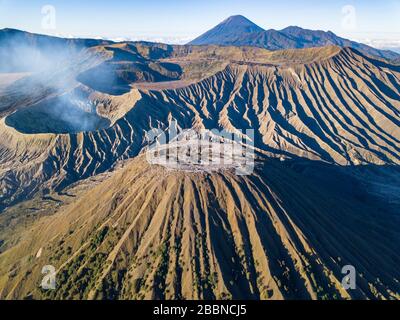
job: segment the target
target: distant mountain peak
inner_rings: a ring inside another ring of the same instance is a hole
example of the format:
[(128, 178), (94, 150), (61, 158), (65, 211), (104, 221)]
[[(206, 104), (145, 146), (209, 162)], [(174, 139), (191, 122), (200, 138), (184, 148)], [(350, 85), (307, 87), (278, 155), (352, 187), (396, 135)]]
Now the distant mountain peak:
[(298, 26), (292, 25), (294, 26), (289, 26), (281, 30), (281, 32), (289, 32), (298, 31), (302, 31), (305, 29)]
[(266, 31), (245, 17), (241, 15), (235, 15), (229, 17), (213, 28), (190, 43), (194, 45), (211, 44), (234, 44), (234, 42), (244, 37), (252, 37)]
[(263, 29), (244, 16), (242, 15), (233, 15), (224, 20), (220, 25), (221, 25), (225, 24), (226, 26), (228, 24), (232, 26), (249, 26), (256, 27), (262, 30), (264, 30)]
[(234, 46), (250, 46), (264, 48), (270, 50), (296, 49), (334, 45), (342, 47), (352, 47), (366, 54), (387, 59), (387, 60), (398, 61), (395, 59), (399, 59), (400, 55), (394, 52), (377, 49), (366, 45), (342, 38), (329, 31), (304, 29), (298, 26), (290, 26), (281, 30), (273, 30), (275, 29), (266, 30), (260, 27), (242, 15), (233, 15), (222, 22), (210, 30), (189, 43), (191, 45), (211, 45)]
[(255, 33), (262, 32), (265, 30), (260, 27), (247, 18), (242, 15), (233, 15), (223, 21), (210, 31), (216, 32), (214, 34), (221, 33), (233, 33), (240, 34)]

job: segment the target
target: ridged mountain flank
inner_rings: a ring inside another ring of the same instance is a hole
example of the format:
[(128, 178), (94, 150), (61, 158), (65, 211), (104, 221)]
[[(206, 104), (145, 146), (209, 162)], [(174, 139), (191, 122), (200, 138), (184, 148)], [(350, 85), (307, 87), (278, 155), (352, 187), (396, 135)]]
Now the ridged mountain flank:
[[(138, 158), (99, 181), (86, 182), (69, 189), (64, 196), (56, 196), (58, 204), (49, 204), (49, 200), (33, 201), (15, 211), (3, 216), (1, 222), (10, 238), (1, 256), (0, 272), (1, 298), (68, 299), (231, 299), (380, 299), (399, 298), (398, 246), (399, 236), (395, 224), (399, 222), (396, 214), (385, 211), (375, 215), (380, 203), (364, 199), (358, 181), (333, 168), (258, 158), (255, 172), (249, 176), (238, 176), (229, 170), (212, 173), (171, 171), (156, 165), (149, 165), (143, 157)], [(45, 262), (57, 266), (59, 286), (55, 291), (41, 291), (37, 285), (41, 278), (41, 269)], [(357, 290), (347, 291), (342, 288), (342, 267), (350, 264), (356, 268), (359, 279)], [(26, 229), (12, 223), (16, 211), (20, 214), (33, 205), (39, 207), (34, 220), (23, 220), (31, 226)]]
[[(261, 46), (213, 45), (171, 45), (140, 42), (90, 42), (74, 48), (72, 57), (42, 72), (17, 67), (0, 75), (0, 299), (338, 299), (399, 299), (400, 189), (400, 66), (351, 47), (327, 46), (297, 49), (269, 50)], [(180, 131), (209, 132), (214, 129), (235, 133), (248, 129), (254, 130), (251, 146), (255, 160), (254, 170), (239, 176), (233, 166), (216, 166), (215, 170), (206, 170), (201, 162), (181, 167), (169, 167), (147, 158), (149, 131), (166, 131), (172, 127)], [(248, 35), (243, 38), (275, 44), (278, 49), (282, 39), (295, 42), (301, 37), (305, 47), (319, 37), (292, 26), (287, 31), (266, 33), (242, 16), (227, 19), (216, 31), (228, 34), (227, 43), (239, 33)], [(57, 272), (57, 290), (40, 290), (43, 266), (53, 265)], [(345, 266), (354, 266), (356, 275), (356, 290), (346, 290), (342, 284)], [(40, 51), (42, 40), (35, 44)]]
[[(216, 65), (221, 69), (211, 76), (190, 85), (183, 79), (176, 89), (175, 82), (143, 84), (132, 83), (133, 88), (130, 92), (117, 96), (94, 91), (85, 85), (77, 84), (73, 90), (59, 98), (47, 99), (28, 108), (24, 108), (4, 118), (1, 123), (1, 186), (3, 190), (1, 205), (6, 206), (36, 193), (45, 182), (46, 188), (58, 190), (78, 179), (86, 178), (112, 168), (118, 161), (136, 156), (145, 144), (145, 132), (155, 128), (166, 129), (173, 119), (183, 128), (239, 130), (253, 128), (255, 132), (255, 147), (275, 157), (299, 157), (343, 165), (375, 164), (379, 165), (400, 164), (399, 95), (399, 68), (367, 57), (354, 50), (331, 47), (270, 52), (259, 49), (250, 52), (234, 48), (233, 52), (223, 48), (220, 53), (221, 57), (215, 58), (215, 48), (206, 48), (199, 52), (184, 53), (186, 68), (191, 72), (193, 67), (188, 68), (188, 61), (198, 68), (198, 59), (209, 55), (218, 60), (230, 55), (241, 61)], [(71, 128), (62, 126), (72, 122), (55, 122), (53, 113), (45, 114), (52, 102), (57, 105), (62, 101), (61, 107), (76, 102), (76, 97), (92, 106), (102, 118), (96, 117), (94, 124), (103, 126), (97, 129)], [(182, 54), (179, 50), (173, 56)]]

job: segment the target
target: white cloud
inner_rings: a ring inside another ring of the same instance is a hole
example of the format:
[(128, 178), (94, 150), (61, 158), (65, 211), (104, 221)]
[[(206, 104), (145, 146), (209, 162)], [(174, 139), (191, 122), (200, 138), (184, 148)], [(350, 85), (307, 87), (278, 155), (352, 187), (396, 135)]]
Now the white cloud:
[(135, 36), (111, 36), (89, 35), (88, 34), (82, 35), (77, 35), (58, 33), (48, 33), (48, 35), (65, 38), (85, 38), (101, 40), (110, 40), (115, 42), (136, 41), (142, 41), (162, 43), (169, 44), (185, 44), (189, 42), (195, 38), (192, 36), (150, 36), (146, 35), (140, 36), (141, 35)]
[(144, 41), (161, 43), (172, 44), (185, 44), (192, 40), (194, 38), (190, 37), (175, 37), (155, 36), (135, 36), (131, 37), (127, 36), (128, 37), (123, 37), (111, 38), (109, 39), (116, 42), (131, 41)]
[(396, 40), (397, 39), (362, 39), (358, 40), (355, 41), (357, 41), (378, 49), (387, 49), (395, 51), (400, 51), (400, 39)]

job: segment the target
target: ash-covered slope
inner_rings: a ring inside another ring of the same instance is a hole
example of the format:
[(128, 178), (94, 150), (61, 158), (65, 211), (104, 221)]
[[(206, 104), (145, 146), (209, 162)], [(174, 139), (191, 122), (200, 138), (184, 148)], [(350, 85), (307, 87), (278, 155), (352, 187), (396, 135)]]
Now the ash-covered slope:
[[(326, 299), (354, 298), (399, 299), (399, 223), (400, 69), (349, 48), (330, 47), (270, 52), (259, 48), (176, 46), (144, 44), (103, 45), (90, 50), (105, 60), (88, 57), (71, 69), (67, 66), (51, 77), (53, 85), (67, 76), (67, 85), (56, 85), (56, 89), (40, 85), (29, 94), (29, 86), (23, 86), (23, 95), (17, 89), (2, 102), (0, 126), (0, 291), (0, 298), (113, 299), (173, 298)], [(258, 159), (255, 171), (251, 176), (237, 176), (227, 168), (216, 172), (193, 172), (170, 170), (147, 163), (139, 154), (147, 144), (145, 133), (154, 128), (167, 129), (174, 120), (182, 128), (240, 130), (254, 128)], [(82, 108), (90, 107), (90, 114), (106, 119), (105, 125), (79, 128), (65, 125), (66, 118), (53, 107), (59, 99)], [(100, 66), (119, 75), (126, 70), (132, 71), (132, 77), (123, 77), (127, 92), (115, 94), (106, 93), (91, 73)], [(45, 293), (38, 290), (43, 265), (54, 265), (58, 271), (58, 290)], [(352, 264), (357, 270), (357, 290), (345, 292), (341, 286), (343, 266)], [(163, 78), (165, 64), (179, 71), (171, 78)], [(11, 86), (15, 88), (29, 80), (22, 79)], [(132, 56), (140, 69), (131, 69)], [(166, 82), (142, 83), (147, 78)], [(46, 121), (55, 117), (51, 127)]]
[[(2, 120), (0, 128), (0, 171), (2, 195), (0, 202), (4, 206), (15, 203), (42, 190), (60, 190), (70, 183), (109, 170), (118, 161), (136, 156), (146, 144), (144, 133), (153, 128), (166, 129), (173, 119), (183, 128), (225, 129), (232, 132), (238, 129), (255, 128), (256, 147), (274, 157), (300, 157), (344, 165), (375, 164), (400, 164), (400, 121), (400, 71), (398, 67), (366, 57), (354, 50), (331, 47), (311, 49), (282, 51), (265, 54), (264, 50), (257, 59), (244, 59), (230, 62), (223, 70), (204, 80), (174, 89), (157, 89), (157, 83), (150, 89), (134, 89), (125, 95), (115, 96), (89, 91), (86, 97), (100, 115), (111, 120), (108, 128), (96, 131), (62, 134), (25, 135), (6, 125), (7, 118)], [(174, 86), (174, 82), (163, 87)]]
[[(194, 125), (203, 128), (223, 128), (230, 131), (252, 128), (256, 130), (256, 145), (261, 149), (279, 154), (294, 155), (347, 165), (368, 162), (380, 164), (389, 163), (399, 163), (399, 101), (400, 95), (399, 68), (364, 56), (358, 52), (351, 49), (324, 49), (319, 50), (287, 51), (270, 59), (270, 64), (232, 64), (223, 71), (195, 85), (180, 89), (148, 93), (150, 99), (148, 103), (158, 107), (158, 101), (162, 101), (163, 108), (170, 108), (173, 113), (175, 107), (191, 110)], [(304, 64), (298, 62), (305, 58), (302, 53), (310, 60)], [(289, 60), (297, 62), (284, 62), (284, 56), (292, 56)], [(314, 62), (310, 57), (314, 54), (318, 57)], [(320, 58), (321, 51), (326, 54), (326, 58)], [(181, 116), (172, 114), (179, 120)], [(271, 63), (275, 59), (276, 64)]]
[(327, 32), (319, 30), (311, 30), (305, 29), (295, 26), (288, 27), (282, 30), (265, 30), (255, 24), (241, 15), (237, 15), (228, 18), (212, 29), (190, 42), (189, 45), (214, 45), (253, 46), (273, 50), (294, 49), (316, 47), (321, 47), (329, 45), (335, 45), (343, 47), (351, 47), (373, 56), (385, 58), (389, 60), (394, 60), (399, 58), (399, 54), (388, 50), (379, 50), (361, 43), (342, 38), (336, 35), (332, 31)]
[[(86, 182), (68, 190), (65, 196), (57, 196), (57, 204), (48, 205), (45, 199), (32, 201), (4, 213), (1, 218), (1, 237), (5, 240), (0, 253), (0, 295), (2, 299), (28, 298), (83, 299), (295, 299), (366, 299), (400, 299), (398, 244), (400, 240), (399, 217), (390, 207), (364, 192), (357, 181), (333, 166), (274, 160), (258, 159), (254, 174), (240, 177), (229, 171), (211, 173), (170, 171), (158, 166), (150, 166), (141, 156), (98, 182)], [(57, 273), (57, 290), (44, 292), (37, 289), (42, 278), (41, 267), (49, 264), (55, 266)], [(342, 287), (342, 267), (353, 264), (357, 272), (357, 289), (345, 291)]]

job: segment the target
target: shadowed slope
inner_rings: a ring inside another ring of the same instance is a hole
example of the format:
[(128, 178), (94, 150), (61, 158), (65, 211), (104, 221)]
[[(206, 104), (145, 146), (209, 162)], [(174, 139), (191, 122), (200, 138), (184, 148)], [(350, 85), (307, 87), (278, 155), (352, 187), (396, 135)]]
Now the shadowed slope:
[[(258, 162), (256, 172), (250, 176), (239, 177), (228, 171), (212, 174), (169, 171), (157, 166), (150, 166), (140, 157), (101, 182), (78, 185), (67, 192), (76, 199), (69, 205), (58, 204), (55, 209), (42, 209), (28, 228), (21, 227), (21, 223), (6, 223), (16, 217), (24, 220), (34, 201), (19, 209), (17, 214), (11, 210), (3, 215), (1, 237), (5, 240), (0, 257), (0, 297), (5, 298), (22, 298), (28, 296), (35, 298), (78, 299), (84, 298), (103, 299), (164, 299), (212, 299), (216, 298), (279, 299), (399, 298), (399, 257), (397, 253), (399, 239), (398, 216), (376, 199), (366, 196), (358, 182), (334, 167), (278, 161), (274, 160)], [(41, 278), (41, 268), (49, 263), (57, 267), (58, 289), (47, 294), (36, 289)], [(345, 292), (341, 287), (342, 267), (349, 264), (355, 266), (357, 273), (357, 289)], [(47, 208), (39, 202), (38, 207)]]

